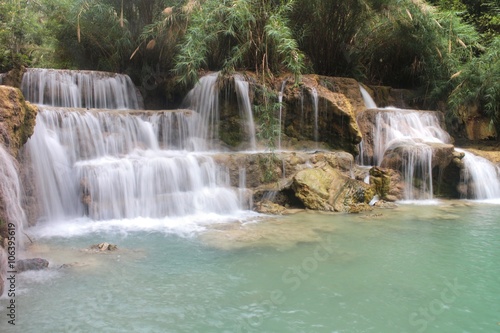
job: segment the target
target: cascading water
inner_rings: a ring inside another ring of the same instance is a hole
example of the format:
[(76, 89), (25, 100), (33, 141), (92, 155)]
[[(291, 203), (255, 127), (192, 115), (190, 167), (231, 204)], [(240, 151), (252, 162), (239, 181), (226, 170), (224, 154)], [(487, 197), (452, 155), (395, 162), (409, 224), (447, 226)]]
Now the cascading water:
[(494, 165), (489, 161), (481, 157), (461, 149), (456, 148), (454, 149), (465, 154), (462, 161), (465, 167), (463, 170), (462, 179), (462, 183), (464, 187), (463, 193), (464, 197), (482, 200), (500, 199), (500, 168)]
[(359, 85), (360, 90), (365, 106), (366, 109), (376, 109), (377, 107), (376, 103), (368, 92), (363, 86)]
[[(189, 152), (185, 148), (195, 149), (190, 141), (199, 125), (198, 118), (189, 112), (130, 112), (71, 110), (46, 107), (41, 107), (34, 135), (28, 142), (28, 148), (35, 167), (35, 177), (44, 209), (48, 219), (56, 219), (86, 215), (97, 220), (119, 219), (141, 217), (161, 218), (167, 216), (179, 216), (204, 212), (224, 213), (239, 209), (239, 200), (229, 185), (228, 177), (224, 169), (218, 167), (211, 157), (195, 151)], [(176, 140), (170, 140), (174, 135)]]
[(140, 107), (135, 86), (127, 75), (103, 72), (91, 71), (78, 71), (47, 69), (42, 69), (30, 68), (24, 73), (21, 85), (21, 89), (26, 99), (34, 104), (68, 107), (93, 108), (106, 109), (137, 109)]
[(373, 140), (374, 144), (373, 161), (373, 165), (380, 165), (388, 148), (392, 147), (399, 142), (406, 145), (426, 142), (429, 143), (451, 143), (451, 138), (448, 133), (441, 128), (439, 119), (436, 112), (420, 111), (397, 109), (381, 109), (376, 115), (375, 125), (373, 129)]
[(284, 90), (286, 86), (287, 79), (285, 79), (282, 83), (280, 91), (278, 95), (279, 109), (279, 119), (278, 126), (279, 124), (278, 137), (278, 144), (277, 146), (278, 150), (281, 150), (281, 146), (282, 126), (282, 112), (283, 102)]
[(255, 122), (254, 122), (252, 108), (249, 96), (249, 83), (243, 79), (243, 77), (237, 74), (234, 78), (236, 91), (237, 95), (240, 112), (242, 113), (242, 117), (245, 121), (249, 138), (250, 144), (250, 150), (256, 150)]
[[(371, 135), (373, 143), (369, 148), (364, 139), (360, 145), (360, 157), (358, 161), (374, 165), (381, 165), (388, 151), (398, 149), (403, 160), (401, 168), (405, 181), (405, 199), (409, 200), (422, 199), (432, 199), (433, 188), (432, 181), (432, 144), (448, 144), (452, 142), (450, 135), (443, 129), (437, 112), (408, 110), (390, 107), (381, 109), (376, 106), (366, 90), (360, 87), (367, 109), (364, 113), (374, 114), (374, 122)], [(480, 199), (489, 199), (500, 198), (500, 175), (498, 168), (485, 159), (476, 156), (456, 148), (456, 150), (465, 153), (463, 160), (465, 168), (462, 182), (467, 190), (465, 196), (469, 198)], [(366, 153), (371, 148), (371, 154)], [(364, 157), (371, 155), (371, 159)]]
[(199, 150), (205, 150), (209, 148), (207, 144), (219, 138), (219, 121), (220, 117), (219, 104), (219, 91), (217, 85), (218, 73), (213, 73), (208, 75), (201, 77), (199, 81), (191, 91), (187, 95), (183, 103), (184, 107), (194, 110), (201, 118), (196, 132), (201, 139), (197, 148)]
[(2, 144), (0, 144), (0, 199), (5, 207), (6, 219), (4, 222), (15, 224), (16, 233), (15, 244), (17, 248), (22, 248), (23, 244), (23, 228), (26, 222), (26, 216), (22, 206), (21, 200), (22, 196), (21, 186), (14, 158), (9, 154)]
[(318, 110), (319, 102), (317, 89), (313, 87), (311, 89), (311, 97), (313, 102), (314, 114), (314, 141), (318, 143), (319, 138), (318, 129), (318, 116), (319, 118)]
[[(59, 220), (87, 216), (95, 221), (146, 218), (159, 219), (212, 214), (229, 216), (248, 206), (248, 198), (243, 195), (244, 188), (231, 188), (228, 170), (215, 162), (212, 156), (217, 148), (213, 140), (216, 136), (218, 124), (218, 91), (216, 87), (216, 74), (203, 77), (199, 83), (188, 95), (187, 101), (193, 110), (160, 111), (87, 109), (40, 106), (35, 132), (26, 145), (27, 151), (34, 166), (33, 171), (35, 181), (45, 220)], [(241, 181), (245, 181), (243, 174)]]

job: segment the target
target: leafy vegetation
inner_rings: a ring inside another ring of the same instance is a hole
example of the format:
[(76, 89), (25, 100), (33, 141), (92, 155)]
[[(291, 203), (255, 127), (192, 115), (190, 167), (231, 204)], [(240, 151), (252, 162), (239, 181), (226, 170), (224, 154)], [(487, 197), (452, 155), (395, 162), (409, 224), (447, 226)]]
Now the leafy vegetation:
[(161, 81), (165, 77), (176, 77), (178, 82), (190, 87), (203, 71), (221, 71), (226, 74), (238, 70), (252, 70), (264, 81), (281, 72), (291, 72), (297, 85), (303, 72), (353, 77), (367, 84), (380, 84), (421, 90), (421, 103), (430, 109), (447, 101), (449, 118), (462, 116), (464, 107), (473, 105), (484, 115), (499, 123), (499, 54), (500, 4), (497, 0), (190, 0), (6, 0), (0, 3), (0, 72), (22, 66), (91, 69), (126, 72), (140, 85), (155, 85), (147, 80)]

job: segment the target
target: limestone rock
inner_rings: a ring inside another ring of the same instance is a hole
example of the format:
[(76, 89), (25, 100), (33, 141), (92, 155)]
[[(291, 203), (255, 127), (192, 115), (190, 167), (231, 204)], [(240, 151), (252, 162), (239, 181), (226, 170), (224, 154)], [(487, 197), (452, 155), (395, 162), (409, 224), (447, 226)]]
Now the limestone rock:
[(401, 181), (401, 175), (396, 171), (391, 169), (387, 169), (376, 167), (372, 167), (369, 172), (370, 176), (370, 185), (374, 189), (375, 194), (379, 196), (381, 200), (386, 201), (395, 201), (399, 200), (403, 198), (403, 194), (404, 186)]
[(495, 127), (493, 123), (490, 119), (483, 117), (472, 117), (465, 120), (465, 125), (467, 137), (470, 140), (485, 140), (496, 139), (498, 135)]
[(95, 244), (90, 247), (91, 250), (98, 251), (113, 251), (118, 249), (116, 245), (105, 242), (102, 243), (96, 244)]
[[(356, 204), (368, 202), (373, 197), (373, 193), (368, 185), (364, 183), (350, 178), (342, 174), (339, 170), (331, 168), (329, 165), (322, 168), (301, 170), (297, 173), (293, 179), (292, 187), (295, 191), (295, 195), (302, 201), (307, 208), (317, 210), (344, 212), (359, 210), (360, 206), (354, 207)], [(365, 208), (370, 209), (366, 204)]]
[(255, 209), (257, 212), (265, 214), (280, 215), (284, 214), (287, 208), (283, 206), (272, 202), (273, 201), (267, 200), (262, 200), (255, 205)]
[[(283, 114), (285, 134), (300, 140), (315, 140), (327, 143), (331, 148), (343, 150), (353, 154), (357, 153), (357, 146), (361, 139), (361, 134), (358, 127), (355, 114), (356, 110), (351, 101), (343, 92), (353, 90), (345, 85), (340, 89), (332, 78), (314, 75), (304, 75), (302, 79), (303, 84), (301, 88), (288, 86), (285, 90)], [(315, 120), (315, 110), (312, 102), (303, 103), (304, 99), (311, 100), (312, 90), (317, 93), (318, 101), (317, 120)], [(359, 85), (356, 84), (356, 93), (358, 97), (356, 107), (360, 108), (359, 104), (361, 99), (359, 91)], [(355, 86), (353, 79), (349, 86)]]
[(32, 135), (34, 130), (37, 108), (24, 100), (24, 98), (20, 90), (16, 88), (4, 86), (0, 86), (0, 143), (9, 148), (12, 155), (16, 157), (18, 156), (18, 152), (21, 147), (28, 139)]
[[(408, 152), (413, 151), (418, 148), (414, 144), (410, 144), (407, 146), (404, 144), (398, 144), (398, 145), (387, 150), (382, 161), (381, 166), (385, 168), (390, 168), (401, 171), (404, 163), (407, 158)], [(443, 169), (451, 163), (454, 157), (454, 146), (450, 144), (434, 143), (425, 143), (426, 146), (430, 147), (432, 151), (431, 162), (431, 167), (433, 168), (438, 167)]]

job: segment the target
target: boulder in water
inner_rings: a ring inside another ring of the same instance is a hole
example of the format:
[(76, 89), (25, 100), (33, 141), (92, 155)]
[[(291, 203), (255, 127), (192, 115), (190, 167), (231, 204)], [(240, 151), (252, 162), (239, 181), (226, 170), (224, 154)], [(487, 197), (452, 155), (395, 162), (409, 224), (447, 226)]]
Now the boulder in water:
[(352, 179), (342, 174), (340, 171), (329, 166), (322, 167), (324, 168), (306, 169), (298, 172), (293, 179), (292, 187), (295, 192), (296, 197), (300, 199), (306, 208), (318, 210), (342, 212), (357, 212), (363, 209), (371, 209), (368, 205), (361, 206), (356, 204), (369, 202), (373, 197), (374, 193), (371, 187), (363, 182)]
[(102, 243), (96, 244), (95, 244), (90, 247), (91, 250), (100, 251), (113, 251), (118, 249), (116, 245), (105, 242)]
[(47, 260), (40, 258), (33, 258), (31, 259), (27, 259), (19, 260), (16, 262), (16, 266), (17, 272), (20, 272), (32, 270), (42, 270), (48, 267), (49, 263)]

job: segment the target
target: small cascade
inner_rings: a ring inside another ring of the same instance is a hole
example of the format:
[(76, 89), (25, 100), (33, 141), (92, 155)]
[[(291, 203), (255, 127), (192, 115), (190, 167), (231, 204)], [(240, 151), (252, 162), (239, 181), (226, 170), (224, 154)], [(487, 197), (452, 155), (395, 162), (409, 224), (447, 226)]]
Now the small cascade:
[(366, 109), (376, 109), (377, 107), (376, 103), (366, 89), (361, 85), (359, 85), (360, 90), (365, 106)]
[(373, 129), (373, 140), (374, 144), (373, 161), (373, 165), (380, 165), (388, 148), (393, 147), (398, 141), (404, 144), (413, 143), (420, 143), (424, 142), (431, 143), (451, 143), (451, 136), (444, 130), (441, 127), (437, 112), (396, 109), (381, 109), (376, 114), (375, 125)]
[(359, 145), (360, 151), (357, 161), (360, 165), (375, 165), (380, 166), (389, 150), (397, 151), (401, 157), (401, 169), (405, 182), (405, 191), (404, 195), (406, 200), (432, 199), (433, 195), (432, 172), (432, 158), (433, 154), (432, 147), (428, 144), (443, 144), (451, 142), (451, 136), (441, 128), (440, 120), (437, 112), (408, 110), (393, 108), (378, 109), (368, 92), (360, 84), (360, 89), (366, 108), (362, 115), (373, 122), (370, 139), (371, 145), (367, 145), (367, 138), (363, 138)]
[(26, 99), (35, 104), (65, 107), (89, 108), (112, 109), (139, 109), (140, 107), (136, 89), (130, 78), (127, 75), (95, 71), (79, 71), (29, 68), (25, 73), (21, 85), (21, 89)]
[(3, 80), (6, 75), (5, 73), (0, 73), (0, 85), (2, 85), (3, 84)]
[(373, 165), (382, 165), (387, 150), (398, 150), (402, 159), (402, 171), (405, 182), (404, 199), (409, 200), (433, 199), (432, 173), (432, 149), (429, 143), (450, 143), (451, 139), (448, 133), (441, 128), (437, 112), (426, 112), (409, 110), (389, 109), (384, 109), (377, 112), (375, 118), (375, 125), (373, 129)]
[(15, 244), (17, 248), (22, 248), (23, 244), (23, 228), (26, 223), (26, 216), (21, 203), (22, 194), (21, 187), (15, 160), (7, 151), (1, 143), (0, 146), (0, 205), (4, 205), (5, 218), (5, 222), (14, 224), (16, 229), (15, 240)]
[[(438, 112), (409, 110), (394, 108), (377, 108), (368, 93), (360, 86), (367, 109), (360, 115), (363, 121), (370, 121), (373, 125), (371, 131), (371, 145), (367, 145), (365, 137), (360, 144), (360, 154), (357, 162), (362, 165), (368, 164), (381, 166), (389, 150), (397, 151), (401, 158), (401, 169), (405, 182), (405, 199), (409, 200), (424, 199), (432, 199), (433, 188), (432, 179), (432, 166), (433, 146), (452, 143), (450, 135), (442, 128)], [(467, 198), (480, 199), (500, 199), (500, 169), (487, 160), (457, 148), (454, 149), (457, 151), (466, 153), (463, 159), (464, 167), (460, 192)]]
[(219, 122), (220, 118), (219, 105), (219, 90), (217, 86), (217, 80), (219, 73), (217, 72), (202, 77), (192, 90), (189, 92), (184, 100), (183, 105), (185, 108), (194, 110), (200, 117), (200, 122), (197, 131), (198, 135), (201, 139), (200, 142), (200, 146), (208, 142), (219, 138)]
[(314, 141), (318, 143), (319, 138), (318, 129), (318, 121), (319, 113), (318, 108), (319, 102), (317, 89), (313, 87), (311, 89), (311, 97), (313, 102), (314, 114)]
[(282, 83), (280, 91), (278, 95), (279, 109), (279, 119), (278, 126), (279, 124), (278, 137), (278, 146), (277, 144), (278, 150), (281, 150), (281, 146), (282, 126), (282, 114), (283, 102), (284, 90), (286, 86), (287, 79), (285, 79)]
[[(375, 102), (371, 96), (365, 88), (361, 85), (359, 85), (360, 91), (361, 94), (365, 105), (365, 109), (372, 109), (377, 108), (377, 106)], [(357, 164), (358, 164), (362, 166), (368, 165), (368, 161), (365, 161), (365, 149), (364, 144), (365, 146), (365, 141), (363, 138), (358, 145), (359, 149), (359, 153), (356, 159)]]
[(242, 115), (242, 119), (245, 119), (248, 134), (250, 142), (250, 150), (256, 150), (256, 137), (255, 124), (254, 122), (252, 108), (249, 95), (249, 83), (243, 79), (243, 77), (239, 75), (235, 75), (234, 80), (235, 80), (235, 84), (240, 112)]
[(462, 161), (465, 167), (461, 176), (462, 190), (464, 198), (469, 198), (483, 200), (500, 199), (500, 168), (496, 166), (489, 161), (459, 148), (454, 149), (465, 154), (465, 155)]
[(412, 143), (403, 147), (403, 156), (402, 171), (405, 182), (405, 200), (429, 200), (433, 198), (432, 167), (432, 148), (426, 144), (418, 143)]
[(239, 168), (239, 185), (238, 189), (239, 199), (240, 203), (242, 203), (242, 208), (245, 209), (251, 209), (253, 206), (253, 198), (252, 193), (248, 191), (246, 183), (246, 168), (242, 166), (242, 167)]

